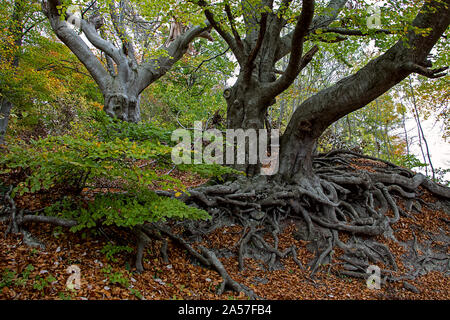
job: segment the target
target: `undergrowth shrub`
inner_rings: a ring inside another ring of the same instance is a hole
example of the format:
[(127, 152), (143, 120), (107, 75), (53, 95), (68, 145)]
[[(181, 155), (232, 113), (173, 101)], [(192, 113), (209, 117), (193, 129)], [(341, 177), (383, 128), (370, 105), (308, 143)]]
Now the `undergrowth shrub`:
[[(8, 146), (6, 153), (0, 160), (0, 174), (5, 175), (20, 172), (22, 177), (13, 190), (12, 197), (41, 192), (62, 191), (65, 197), (47, 208), (44, 214), (75, 220), (79, 223), (71, 230), (75, 232), (87, 228), (92, 228), (101, 225), (112, 225), (128, 228), (150, 222), (164, 221), (168, 219), (209, 219), (208, 212), (188, 206), (176, 199), (161, 197), (149, 189), (173, 190), (180, 194), (188, 189), (180, 180), (167, 175), (158, 175), (152, 167), (145, 163), (156, 163), (160, 166), (175, 167), (171, 161), (171, 150), (170, 132), (154, 127), (149, 124), (132, 124), (109, 118), (100, 111), (93, 111), (78, 122), (72, 124), (70, 132), (64, 135), (36, 139), (29, 142), (19, 141)], [(180, 165), (177, 169), (199, 173), (203, 177), (220, 179), (224, 175), (237, 172), (230, 168), (217, 165)], [(80, 196), (82, 192), (94, 187), (102, 178), (112, 182), (119, 187), (102, 193), (95, 193), (90, 199)]]

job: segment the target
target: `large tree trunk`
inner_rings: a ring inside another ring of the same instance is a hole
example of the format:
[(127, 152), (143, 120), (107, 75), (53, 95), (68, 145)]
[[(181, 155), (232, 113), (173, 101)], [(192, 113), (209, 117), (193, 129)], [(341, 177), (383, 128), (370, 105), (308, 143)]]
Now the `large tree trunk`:
[[(247, 82), (242, 81), (241, 76), (237, 81), (234, 86), (225, 90), (224, 94), (227, 104), (227, 128), (236, 130), (241, 129), (246, 130), (251, 129), (255, 130), (259, 140), (259, 130), (265, 128), (265, 122), (267, 114), (266, 111), (270, 105), (258, 98), (261, 96), (260, 87), (257, 83)], [(235, 169), (243, 171), (250, 177), (260, 174), (261, 166), (259, 159), (257, 164), (248, 164), (248, 160), (246, 165), (237, 164), (233, 165)], [(247, 159), (249, 155), (246, 152)]]

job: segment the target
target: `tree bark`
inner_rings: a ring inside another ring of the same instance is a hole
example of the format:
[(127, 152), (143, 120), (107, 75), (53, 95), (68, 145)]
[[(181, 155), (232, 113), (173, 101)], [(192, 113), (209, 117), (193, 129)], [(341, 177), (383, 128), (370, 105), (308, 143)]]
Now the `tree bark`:
[(4, 144), (4, 139), (7, 131), (9, 118), (12, 107), (12, 103), (9, 102), (6, 98), (2, 98), (1, 100), (0, 98), (0, 145)]
[[(22, 1), (15, 1), (14, 4), (13, 14), (12, 15), (10, 25), (8, 29), (8, 33), (12, 35), (14, 39), (15, 53), (12, 61), (13, 71), (19, 66), (19, 54), (21, 50), (22, 46), (23, 38), (23, 16), (25, 7), (26, 7)], [(7, 97), (3, 96), (0, 100), (0, 145), (3, 144), (8, 126), (9, 119), (13, 104), (9, 101)], [(0, 61), (3, 59), (0, 55)]]

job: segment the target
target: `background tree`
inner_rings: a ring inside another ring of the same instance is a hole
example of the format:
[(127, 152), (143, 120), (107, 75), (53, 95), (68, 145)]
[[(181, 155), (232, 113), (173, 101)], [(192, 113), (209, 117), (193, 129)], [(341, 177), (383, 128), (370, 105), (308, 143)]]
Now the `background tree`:
[[(67, 10), (72, 1), (48, 0), (42, 2), (44, 12), (57, 36), (78, 58), (85, 66), (96, 82), (104, 97), (104, 110), (111, 116), (116, 117), (122, 120), (136, 122), (140, 121), (140, 104), (139, 97), (143, 90), (166, 73), (188, 50), (190, 42), (208, 30), (209, 26), (197, 26), (191, 28), (170, 42), (155, 37), (159, 28), (164, 22), (164, 11), (174, 11), (179, 13), (186, 9), (189, 13), (189, 8), (182, 4), (176, 7), (177, 3), (173, 1), (169, 1), (163, 5), (150, 2), (143, 6), (137, 1), (83, 1), (80, 7), (81, 16), (77, 17), (72, 10)], [(68, 20), (77, 23), (85, 38), (89, 41), (90, 46), (80, 34), (69, 25)], [(103, 63), (95, 54), (90, 45), (100, 52), (103, 57)], [(158, 17), (157, 21), (146, 20), (147, 17)], [(151, 50), (153, 45), (157, 50)]]
[[(144, 249), (151, 238), (163, 241), (162, 254), (167, 259), (167, 239), (171, 238), (203, 265), (216, 268), (224, 279), (218, 293), (228, 288), (256, 297), (255, 293), (231, 279), (217, 255), (236, 255), (240, 271), (249, 257), (264, 262), (269, 269), (280, 267), (280, 260), (290, 255), (303, 271), (295, 246), (286, 245), (279, 236), (286, 225), (296, 224), (295, 238), (307, 241), (316, 254), (309, 264), (311, 278), (340, 249), (339, 273), (363, 278), (369, 265), (383, 263), (389, 282), (406, 279), (393, 276), (398, 267), (385, 239), (398, 240), (409, 253), (405, 256), (406, 278), (411, 279), (430, 270), (448, 271), (450, 265), (441, 256), (447, 253), (448, 237), (443, 237), (444, 246), (422, 243), (419, 249), (427, 255), (425, 261), (413, 241), (397, 239), (394, 226), (403, 216), (410, 217), (424, 205), (433, 210), (448, 210), (449, 189), (395, 163), (395, 153), (404, 148), (389, 131), (405, 122), (406, 101), (387, 91), (399, 83), (411, 93), (410, 86), (418, 86), (424, 79), (407, 81), (414, 72), (431, 79), (443, 75), (445, 59), (428, 57), (431, 50), (438, 56), (449, 47), (443, 38), (450, 22), (450, 1), (386, 1), (383, 10), (384, 29), (372, 30), (367, 28), (368, 6), (360, 1), (254, 1), (192, 2), (191, 3), (148, 1), (138, 8), (138, 1), (105, 2), (83, 3), (81, 33), (69, 27), (66, 21), (75, 21), (67, 2), (46, 1), (44, 7), (50, 15), (51, 26), (61, 33), (64, 44), (51, 37), (44, 24), (30, 44), (23, 46), (19, 68), (2, 73), (2, 83), (17, 107), (13, 111), (14, 134), (0, 159), (0, 176), (8, 178), (0, 220), (8, 223), (7, 232), (26, 232), (26, 223), (47, 223), (70, 228), (74, 231), (112, 225), (132, 234), (136, 245), (136, 269), (142, 272)], [(258, 176), (260, 166), (245, 166), (246, 177), (228, 167), (208, 166), (174, 166), (171, 159), (170, 129), (190, 126), (192, 120), (203, 120), (203, 128), (221, 127), (220, 115), (226, 100), (227, 128), (262, 129), (277, 125), (282, 128), (280, 172), (272, 177)], [(187, 53), (148, 90), (140, 94), (142, 104), (155, 107), (142, 114), (146, 120), (136, 124), (109, 117), (101, 110), (103, 99), (110, 115), (129, 120), (139, 114), (126, 100), (151, 72), (147, 65), (175, 59), (169, 56), (171, 46), (191, 32), (172, 37), (191, 23), (205, 19), (196, 15), (201, 7), (209, 22), (224, 40), (208, 44), (196, 43), (184, 47)], [(207, 236), (221, 227), (241, 225), (241, 236), (237, 245), (218, 249), (192, 246), (190, 240)], [(37, 211), (19, 210), (13, 200), (25, 196), (51, 196), (54, 204)], [(18, 123), (34, 123), (33, 128), (44, 122), (46, 130), (45, 137), (26, 139), (17, 133)], [(207, 184), (190, 189), (175, 177), (186, 169), (210, 180)], [(327, 150), (328, 135), (333, 146), (357, 147), (384, 160), (346, 150)], [(230, 53), (240, 65), (235, 83), (224, 91), (226, 99), (221, 101), (218, 94), (229, 82), (235, 68)], [(431, 205), (424, 202), (424, 188), (440, 199)], [(115, 20), (131, 26), (117, 30)], [(119, 97), (109, 104), (105, 92)], [(416, 94), (416, 111), (423, 109)], [(45, 115), (45, 121), (34, 122), (39, 114)], [(15, 73), (12, 83), (3, 81)], [(96, 86), (107, 89), (100, 94)], [(136, 63), (130, 54), (134, 48)], [(131, 38), (135, 47), (127, 46)]]
[[(268, 107), (274, 103), (277, 96), (287, 89), (319, 50), (317, 43), (321, 41), (340, 41), (343, 35), (365, 36), (378, 33), (393, 33), (393, 30), (379, 30), (370, 32), (363, 23), (367, 17), (364, 8), (358, 12), (362, 17), (355, 21), (352, 15), (344, 28), (342, 19), (336, 19), (348, 1), (331, 0), (325, 7), (318, 1), (301, 1), (301, 14), (295, 14), (296, 2), (290, 1), (223, 2), (219, 9), (217, 4), (211, 7), (207, 1), (195, 1), (203, 8), (210, 23), (229, 45), (240, 66), (238, 79), (232, 87), (224, 92), (228, 103), (227, 115), (228, 128), (259, 129), (264, 128)], [(359, 71), (311, 97), (297, 107), (282, 137), (280, 147), (280, 168), (279, 177), (297, 183), (312, 173), (312, 152), (320, 135), (333, 123), (351, 112), (363, 107), (414, 72), (433, 78), (439, 77), (446, 68), (430, 69), (431, 63), (427, 57), (433, 47), (439, 40), (449, 25), (448, 5), (446, 1), (427, 1), (412, 22), (396, 17), (396, 21), (405, 26), (401, 31), (395, 30), (401, 37), (386, 53), (372, 60)], [(288, 66), (277, 79), (276, 73), (276, 63), (290, 53)], [(218, 19), (216, 10), (223, 10), (226, 14), (228, 21), (227, 27)], [(282, 37), (281, 30), (290, 22), (295, 22), (294, 30)], [(243, 18), (244, 24), (236, 27), (236, 14)], [(323, 34), (333, 33), (335, 39), (323, 38)], [(247, 173), (256, 174), (255, 168), (247, 168)], [(241, 36), (238, 29), (242, 29), (245, 36)]]

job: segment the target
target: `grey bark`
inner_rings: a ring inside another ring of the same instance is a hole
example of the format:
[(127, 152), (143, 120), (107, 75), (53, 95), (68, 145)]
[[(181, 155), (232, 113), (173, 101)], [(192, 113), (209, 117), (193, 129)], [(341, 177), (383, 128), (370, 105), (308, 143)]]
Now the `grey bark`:
[(42, 8), (50, 23), (53, 30), (57, 36), (77, 57), (84, 65), (96, 82), (104, 97), (105, 112), (112, 117), (131, 122), (139, 122), (141, 118), (139, 97), (143, 90), (166, 73), (187, 51), (190, 43), (197, 37), (202, 35), (210, 27), (196, 26), (191, 28), (168, 45), (164, 45), (161, 49), (166, 50), (168, 54), (158, 58), (148, 59), (139, 64), (136, 59), (134, 48), (131, 38), (127, 35), (123, 23), (123, 18), (120, 14), (120, 8), (116, 7), (115, 0), (110, 3), (110, 16), (118, 37), (122, 43), (122, 47), (117, 47), (100, 35), (97, 30), (102, 26), (102, 18), (94, 16), (87, 20), (81, 19), (80, 24), (81, 30), (92, 45), (105, 54), (107, 63), (105, 68), (76, 31), (71, 29), (66, 20), (70, 18), (70, 13), (65, 15), (65, 20), (61, 18), (61, 12), (56, 8), (61, 4), (61, 0), (42, 0)]
[[(24, 34), (23, 29), (23, 24), (22, 17), (24, 8), (24, 4), (20, 1), (15, 1), (14, 4), (13, 14), (12, 14), (9, 28), (8, 33), (12, 34), (14, 38), (14, 43), (16, 51), (13, 59), (12, 64), (13, 70), (19, 66), (19, 55), (21, 50), (23, 39)], [(4, 144), (4, 139), (7, 131), (10, 114), (13, 107), (13, 105), (2, 91), (0, 99), (0, 145)], [(3, 59), (0, 55), (0, 61)]]

